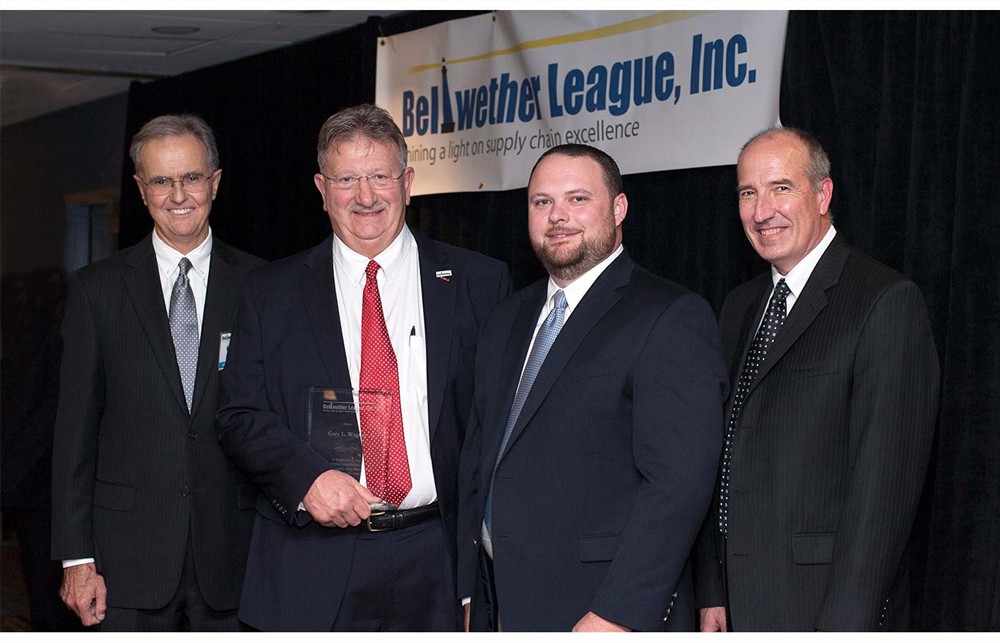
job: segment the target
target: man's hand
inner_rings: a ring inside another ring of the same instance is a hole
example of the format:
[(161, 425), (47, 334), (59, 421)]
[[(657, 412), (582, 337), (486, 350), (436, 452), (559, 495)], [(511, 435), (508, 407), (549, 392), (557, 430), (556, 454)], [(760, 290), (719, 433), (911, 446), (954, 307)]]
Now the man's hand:
[(98, 574), (94, 563), (86, 563), (65, 568), (63, 579), (59, 594), (64, 603), (78, 616), (84, 626), (90, 626), (98, 624), (104, 620), (106, 611), (106, 586), (102, 576)]
[(589, 612), (579, 620), (572, 630), (574, 632), (628, 632), (632, 630), (607, 620), (599, 616), (592, 612)]
[(304, 497), (303, 504), (314, 520), (327, 527), (341, 527), (356, 526), (369, 517), (370, 513), (369, 504), (384, 502), (374, 495), (350, 475), (334, 470), (327, 470), (316, 479)]
[(464, 631), (469, 633), (470, 629), (471, 605), (471, 601), (470, 603), (466, 603), (463, 607), (464, 617)]
[(727, 625), (725, 607), (720, 606), (718, 607), (702, 608), (699, 610), (700, 632), (728, 632)]

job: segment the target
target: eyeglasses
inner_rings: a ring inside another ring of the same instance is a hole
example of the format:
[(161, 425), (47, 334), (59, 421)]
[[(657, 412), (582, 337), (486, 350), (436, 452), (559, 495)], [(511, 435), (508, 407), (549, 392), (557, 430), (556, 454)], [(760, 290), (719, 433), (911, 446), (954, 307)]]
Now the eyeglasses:
[(372, 189), (376, 190), (387, 189), (393, 186), (405, 173), (405, 169), (397, 176), (393, 176), (383, 173), (376, 173), (371, 175), (361, 176), (330, 176), (323, 174), (324, 178), (332, 184), (334, 188), (342, 190), (349, 190), (353, 189), (359, 185), (362, 179), (366, 179)]
[(152, 195), (165, 195), (171, 193), (175, 183), (180, 183), (182, 190), (190, 194), (203, 193), (207, 188), (209, 183), (217, 171), (213, 171), (207, 176), (200, 173), (191, 172), (183, 175), (178, 179), (162, 176), (157, 176), (146, 179), (141, 179), (144, 184), (148, 186)]

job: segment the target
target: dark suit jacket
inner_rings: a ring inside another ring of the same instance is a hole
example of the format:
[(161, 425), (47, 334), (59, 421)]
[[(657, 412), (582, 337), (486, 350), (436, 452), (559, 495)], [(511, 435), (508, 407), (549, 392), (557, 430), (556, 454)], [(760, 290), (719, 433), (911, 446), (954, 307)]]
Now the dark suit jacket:
[[(838, 235), (820, 260), (774, 342), (745, 401), (732, 455), (728, 543), (719, 536), (714, 515), (706, 521), (698, 578), (699, 605), (724, 605), (722, 562), (728, 575), (728, 607), (737, 630), (864, 630), (905, 628), (908, 597), (900, 564), (922, 488), (932, 442), (939, 387), (938, 359), (920, 289), (896, 272), (849, 248)], [(770, 272), (731, 291), (721, 311), (721, 328), (731, 375), (735, 382), (772, 287)]]
[(192, 410), (189, 415), (182, 388), (150, 236), (137, 245), (80, 270), (71, 284), (63, 326), (64, 346), (53, 461), (53, 516), (52, 557), (57, 560), (93, 557), (106, 582), (110, 606), (147, 609), (161, 607), (172, 599), (178, 587), (190, 535), (198, 583), (207, 602), (214, 610), (237, 607), (252, 522), (252, 486), (227, 459), (217, 444), (214, 420), (217, 405), (220, 334), (234, 328), (238, 289), (246, 271), (264, 262), (214, 239)]
[[(690, 580), (681, 582), (689, 552), (709, 505), (722, 439), (722, 408), (728, 388), (716, 321), (704, 299), (640, 268), (623, 252), (592, 285), (555, 340), (524, 404), (497, 470), (493, 500), (493, 564), (501, 625), (505, 631), (568, 630), (589, 611), (636, 630), (692, 629), (694, 625)], [(547, 280), (542, 280), (506, 299), (491, 315), (481, 337), (476, 363), (475, 417), (463, 456), (463, 474), (470, 500), (463, 506), (462, 593), (473, 592), (473, 615), (478, 626), (487, 588), (474, 580), (486, 492), (533, 331), (546, 297)], [(666, 617), (675, 591), (679, 592), (668, 621)]]
[[(317, 247), (256, 271), (249, 277), (223, 383), (223, 404), (218, 415), (221, 444), (237, 465), (251, 476), (261, 490), (240, 613), (241, 619), (258, 629), (329, 631), (337, 614), (351, 566), (357, 531), (324, 527), (312, 522), (308, 513), (295, 510), (316, 478), (331, 466), (307, 442), (308, 388), (351, 388), (335, 293), (331, 237)], [(418, 246), (425, 320), (431, 453), (436, 489), (453, 559), (457, 516), (457, 467), (472, 395), (472, 368), (478, 331), (489, 310), (510, 288), (506, 265), (480, 254), (439, 243), (414, 233)], [(436, 278), (436, 272), (451, 269), (450, 281)]]

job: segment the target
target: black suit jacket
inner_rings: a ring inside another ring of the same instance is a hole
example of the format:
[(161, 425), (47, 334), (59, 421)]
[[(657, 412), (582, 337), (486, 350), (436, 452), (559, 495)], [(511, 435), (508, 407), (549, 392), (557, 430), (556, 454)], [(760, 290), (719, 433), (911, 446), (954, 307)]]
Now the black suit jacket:
[[(350, 570), (357, 531), (324, 527), (313, 522), (307, 512), (295, 510), (316, 478), (329, 468), (328, 462), (307, 444), (308, 388), (351, 388), (335, 293), (331, 237), (317, 247), (256, 271), (249, 277), (223, 383), (223, 403), (218, 415), (221, 445), (238, 465), (251, 476), (261, 490), (240, 613), (241, 619), (258, 629), (328, 631), (334, 623)], [(483, 255), (436, 242), (414, 233), (418, 246), (425, 321), (431, 456), (439, 502), (453, 559), (457, 516), (457, 467), (472, 395), (472, 368), (478, 331), (489, 310), (510, 288), (506, 265)], [(451, 270), (449, 280), (437, 278), (438, 271)]]
[[(504, 630), (568, 630), (589, 611), (636, 630), (694, 629), (691, 579), (683, 579), (690, 549), (709, 505), (721, 446), (722, 408), (728, 388), (717, 324), (704, 299), (640, 268), (624, 252), (599, 277), (570, 316), (552, 346), (526, 400), (497, 469), (493, 500), (493, 565), (501, 625)], [(477, 627), (489, 626), (482, 614), (489, 588), (474, 580), (486, 492), (534, 328), (546, 297), (547, 280), (542, 280), (506, 299), (491, 315), (481, 337), (476, 363), (475, 415), (462, 460), (467, 499), (463, 512), (462, 593), (473, 592), (472, 610)]]
[(148, 609), (164, 606), (176, 593), (190, 537), (199, 586), (208, 604), (216, 610), (237, 607), (252, 522), (252, 486), (225, 457), (217, 443), (214, 422), (218, 395), (220, 334), (233, 329), (239, 287), (246, 271), (264, 262), (214, 239), (192, 408), (189, 415), (182, 388), (150, 236), (138, 244), (79, 271), (71, 284), (63, 326), (64, 346), (53, 461), (53, 516), (52, 557), (57, 560), (94, 557), (108, 589), (109, 606)]
[[(698, 580), (699, 605), (725, 605), (722, 569), (728, 580), (728, 604), (733, 626), (739, 630), (865, 630), (906, 628), (908, 597), (901, 562), (923, 484), (933, 437), (939, 386), (938, 359), (920, 289), (901, 275), (848, 247), (838, 235), (820, 260), (778, 334), (746, 397), (732, 454), (728, 542), (720, 537), (713, 511), (703, 533)], [(721, 328), (731, 375), (735, 382), (772, 287), (770, 272), (731, 291), (721, 311)]]

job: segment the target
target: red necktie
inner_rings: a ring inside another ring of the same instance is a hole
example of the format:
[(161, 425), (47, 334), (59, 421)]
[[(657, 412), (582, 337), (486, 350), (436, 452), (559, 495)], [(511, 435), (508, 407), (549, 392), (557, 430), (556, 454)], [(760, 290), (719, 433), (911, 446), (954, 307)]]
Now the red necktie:
[(371, 260), (366, 268), (366, 282), (363, 293), (361, 335), (361, 362), (359, 396), (360, 415), (366, 482), (369, 490), (389, 503), (399, 505), (412, 487), (402, 423), (397, 361), (388, 335), (376, 277), (380, 266)]

